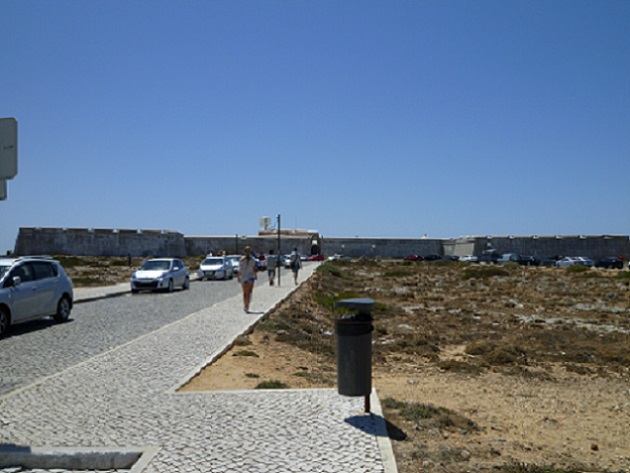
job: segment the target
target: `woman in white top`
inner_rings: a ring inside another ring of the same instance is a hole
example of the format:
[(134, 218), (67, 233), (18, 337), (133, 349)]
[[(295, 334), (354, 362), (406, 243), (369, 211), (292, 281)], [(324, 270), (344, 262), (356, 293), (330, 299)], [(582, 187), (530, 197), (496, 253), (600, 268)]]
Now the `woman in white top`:
[(244, 250), (244, 256), (239, 261), (239, 270), (238, 279), (242, 286), (243, 294), (244, 311), (248, 313), (252, 295), (254, 284), (257, 278), (256, 269), (256, 264), (255, 259), (251, 257), (251, 248), (247, 245)]

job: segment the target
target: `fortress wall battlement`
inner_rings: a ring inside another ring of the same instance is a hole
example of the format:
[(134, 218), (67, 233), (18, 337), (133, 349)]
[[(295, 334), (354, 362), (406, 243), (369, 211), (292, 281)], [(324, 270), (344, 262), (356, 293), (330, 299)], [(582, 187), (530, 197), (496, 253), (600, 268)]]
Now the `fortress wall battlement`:
[[(280, 235), (281, 253), (288, 253), (296, 247), (301, 254), (323, 254), (327, 256), (338, 254), (354, 257), (375, 257), (400, 258), (412, 254), (424, 256), (430, 254), (463, 256), (468, 254), (479, 256), (485, 251), (494, 251), (500, 254), (507, 253), (525, 254), (545, 258), (552, 256), (587, 256), (595, 260), (608, 256), (630, 256), (630, 238), (626, 235), (490, 236), (472, 236), (447, 239), (407, 238), (322, 237), (313, 232), (302, 235)], [(170, 256), (175, 257), (202, 256), (211, 252), (218, 254), (224, 251), (229, 254), (240, 254), (245, 246), (249, 246), (256, 252), (268, 253), (272, 249), (277, 252), (278, 240), (276, 235), (248, 236), (241, 235), (227, 236), (185, 236), (179, 232), (169, 230), (21, 227), (19, 231), (14, 250), (15, 255), (42, 254), (61, 254), (85, 256)]]

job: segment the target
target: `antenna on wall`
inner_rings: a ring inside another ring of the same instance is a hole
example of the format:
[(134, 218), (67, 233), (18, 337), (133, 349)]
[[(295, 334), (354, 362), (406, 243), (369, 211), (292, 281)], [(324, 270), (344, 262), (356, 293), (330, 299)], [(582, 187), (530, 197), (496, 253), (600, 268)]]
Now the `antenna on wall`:
[(269, 229), (269, 228), (271, 225), (271, 217), (267, 216), (263, 216), (259, 218), (259, 226), (265, 230)]

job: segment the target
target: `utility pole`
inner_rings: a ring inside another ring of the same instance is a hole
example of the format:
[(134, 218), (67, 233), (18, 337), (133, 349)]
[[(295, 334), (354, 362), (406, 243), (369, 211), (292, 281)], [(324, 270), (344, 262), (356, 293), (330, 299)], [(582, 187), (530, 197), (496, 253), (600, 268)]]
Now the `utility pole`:
[(278, 286), (282, 285), (281, 284), (281, 269), (282, 264), (281, 241), (281, 234), (280, 229), (281, 217), (279, 213), (277, 216), (277, 261), (276, 265), (278, 273)]

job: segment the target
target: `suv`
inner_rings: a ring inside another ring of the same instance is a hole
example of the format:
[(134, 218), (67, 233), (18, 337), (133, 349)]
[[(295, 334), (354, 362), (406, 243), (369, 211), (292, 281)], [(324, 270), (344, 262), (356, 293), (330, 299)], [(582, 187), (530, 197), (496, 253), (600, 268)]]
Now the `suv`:
[(43, 317), (52, 316), (56, 322), (64, 322), (68, 320), (73, 303), (73, 291), (72, 282), (59, 262), (49, 257), (30, 256), (15, 258), (0, 258), (0, 338), (6, 333), (12, 324), (16, 324)]

